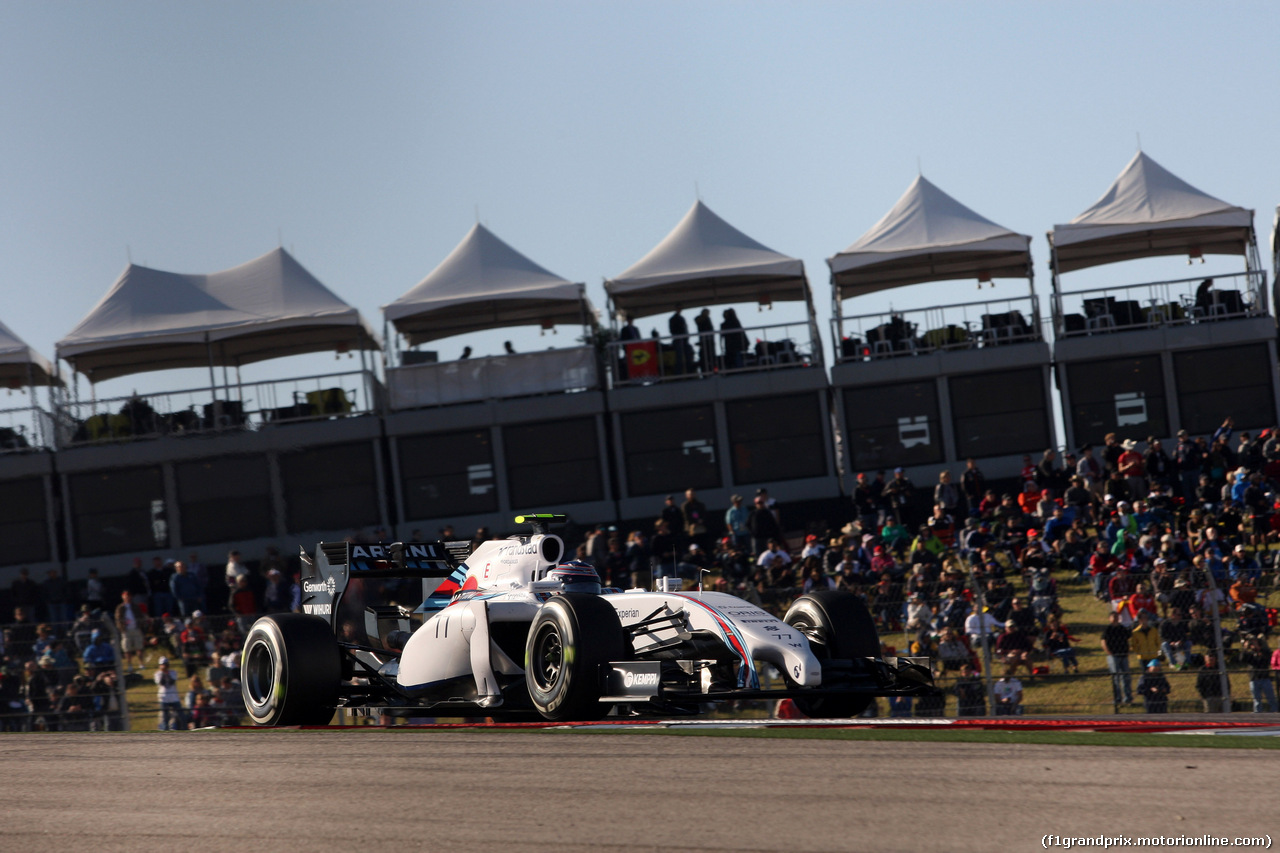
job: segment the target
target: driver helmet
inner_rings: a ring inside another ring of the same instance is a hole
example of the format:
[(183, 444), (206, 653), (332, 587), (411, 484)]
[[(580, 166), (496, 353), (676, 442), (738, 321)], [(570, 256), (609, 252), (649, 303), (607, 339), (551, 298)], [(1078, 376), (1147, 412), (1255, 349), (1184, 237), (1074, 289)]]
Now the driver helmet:
[(558, 565), (549, 572), (548, 578), (560, 582), (565, 592), (600, 594), (601, 590), (601, 580), (595, 568), (586, 562), (573, 560)]

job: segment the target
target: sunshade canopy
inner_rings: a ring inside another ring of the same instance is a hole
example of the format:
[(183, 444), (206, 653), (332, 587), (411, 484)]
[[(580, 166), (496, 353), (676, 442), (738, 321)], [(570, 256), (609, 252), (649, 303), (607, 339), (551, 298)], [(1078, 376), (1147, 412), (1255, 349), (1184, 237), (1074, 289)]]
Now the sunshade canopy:
[(176, 274), (130, 264), (103, 298), (57, 346), (57, 355), (94, 382), (139, 372), (206, 365), (238, 365), (277, 357), (329, 350), (380, 349), (377, 340), (356, 309), (340, 300), (281, 247), (236, 268), (211, 274)]
[(615, 307), (637, 317), (671, 310), (677, 305), (698, 306), (764, 301), (808, 301), (808, 289), (802, 261), (775, 252), (736, 229), (698, 200), (671, 232), (651, 251), (620, 275), (606, 281), (605, 287)]
[(440, 265), (410, 291), (383, 308), (384, 315), (412, 345), (470, 332), (530, 324), (546, 326), (563, 323), (586, 324), (592, 315), (583, 284), (562, 279), (522, 255), (482, 225), (476, 224)]
[(52, 365), (23, 341), (6, 326), (0, 322), (0, 384), (10, 387), (30, 384), (47, 385), (57, 383)]
[(919, 175), (890, 211), (851, 246), (827, 260), (840, 298), (862, 295), (889, 288), (932, 281), (961, 279), (1026, 278), (1031, 275), (1030, 236), (1017, 234), (977, 214)]
[(1247, 247), (1254, 241), (1252, 212), (1207, 195), (1171, 173), (1140, 150), (1097, 202), (1066, 225), (1056, 225), (1049, 235), (1056, 270), (1060, 273), (1125, 260), (1168, 255), (1247, 254)]

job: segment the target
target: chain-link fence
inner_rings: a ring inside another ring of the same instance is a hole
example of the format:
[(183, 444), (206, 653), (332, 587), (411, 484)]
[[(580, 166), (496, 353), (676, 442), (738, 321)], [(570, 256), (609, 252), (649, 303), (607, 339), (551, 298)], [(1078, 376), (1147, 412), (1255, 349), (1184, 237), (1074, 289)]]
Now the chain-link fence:
[(113, 623), (99, 614), (85, 613), (74, 622), (34, 622), (21, 619), (4, 627), (0, 674), (0, 731), (121, 731), (130, 728), (126, 676), (122, 669), (122, 639)]

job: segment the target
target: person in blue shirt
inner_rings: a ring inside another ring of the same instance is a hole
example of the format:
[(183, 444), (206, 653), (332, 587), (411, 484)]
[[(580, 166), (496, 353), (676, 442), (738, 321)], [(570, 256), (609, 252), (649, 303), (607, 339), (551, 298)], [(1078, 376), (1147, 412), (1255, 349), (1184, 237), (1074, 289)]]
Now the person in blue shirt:
[(85, 664), (92, 676), (96, 676), (101, 670), (114, 668), (116, 663), (114, 648), (106, 638), (102, 629), (96, 629), (91, 632), (90, 643), (84, 651), (83, 656)]

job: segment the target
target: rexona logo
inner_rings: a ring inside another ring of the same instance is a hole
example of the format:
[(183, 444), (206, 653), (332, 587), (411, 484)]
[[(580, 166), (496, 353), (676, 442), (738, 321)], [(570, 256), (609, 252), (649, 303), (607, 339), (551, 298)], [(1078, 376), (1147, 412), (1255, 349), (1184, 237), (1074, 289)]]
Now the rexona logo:
[(303, 581), (303, 591), (309, 593), (326, 593), (332, 597), (336, 589), (336, 583), (333, 577), (331, 576), (322, 582)]
[(624, 675), (624, 684), (626, 688), (639, 687), (646, 687), (657, 686), (659, 683), (659, 674), (655, 672), (637, 672), (627, 671)]
[(312, 604), (308, 603), (302, 605), (304, 613), (314, 615), (331, 615), (331, 609), (332, 605), (330, 603), (318, 604)]

